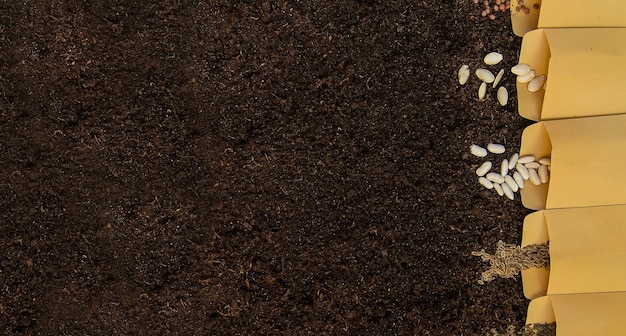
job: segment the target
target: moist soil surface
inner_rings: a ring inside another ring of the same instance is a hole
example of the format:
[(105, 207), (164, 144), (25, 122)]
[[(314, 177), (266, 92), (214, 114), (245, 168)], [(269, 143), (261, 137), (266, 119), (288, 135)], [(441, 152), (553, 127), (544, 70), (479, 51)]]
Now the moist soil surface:
[[(518, 199), (510, 201), (479, 185), (474, 170), (485, 160), (469, 155), (470, 144), (504, 143), (509, 156), (518, 149), (522, 129), (530, 124), (517, 114), (514, 79), (508, 71), (503, 80), (511, 95), (509, 105), (500, 107), (491, 88), (485, 101), (477, 100), (478, 78), (461, 87), (456, 70), (465, 63), (474, 71), (488, 52), (501, 51), (505, 60), (490, 70), (514, 66), (522, 40), (511, 33), (509, 16), (497, 11), (494, 21), (480, 15), (483, 5), (468, 1), (371, 0), (205, 1), (178, 0), (140, 1), (82, 1), (0, 0), (0, 245), (0, 331), (7, 335), (484, 335), (490, 331), (523, 326), (527, 307), (519, 279), (501, 279), (479, 286), (480, 273), (487, 268), (471, 251), (493, 251), (498, 240), (519, 244), (523, 217), (529, 213)], [(505, 156), (487, 156), (498, 164)]]

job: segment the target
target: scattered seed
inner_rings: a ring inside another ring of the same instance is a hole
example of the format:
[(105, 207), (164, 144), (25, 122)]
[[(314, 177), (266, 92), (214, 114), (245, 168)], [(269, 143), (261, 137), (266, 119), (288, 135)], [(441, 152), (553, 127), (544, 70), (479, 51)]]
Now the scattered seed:
[(492, 72), (488, 70), (483, 68), (480, 68), (475, 71), (476, 76), (481, 80), (486, 83), (491, 83), (494, 81), (495, 77)]
[(510, 187), (513, 192), (517, 192), (519, 190), (519, 186), (511, 175), (507, 175), (503, 178), (505, 178), (505, 183)]
[(511, 70), (512, 73), (518, 76), (522, 76), (525, 75), (531, 71), (531, 69), (530, 65), (522, 63), (521, 63), (512, 67)]
[(494, 172), (490, 172), (485, 175), (485, 178), (489, 180), (490, 181), (497, 183), (502, 183), (504, 182), (504, 178), (503, 176), (499, 174)]
[(494, 88), (498, 85), (502, 78), (504, 73), (504, 69), (501, 69), (496, 76), (492, 85), (492, 88)]
[(528, 180), (529, 178), (529, 172), (527, 168), (522, 164), (518, 162), (516, 165), (516, 169), (518, 173), (519, 172), (524, 180)]
[(517, 163), (517, 162), (519, 158), (519, 154), (518, 153), (514, 153), (509, 159), (509, 168), (510, 170), (514, 168)]
[(524, 164), (535, 161), (535, 157), (532, 155), (527, 155), (519, 157), (518, 162), (519, 163)]
[(477, 175), (482, 177), (490, 171), (492, 167), (492, 162), (488, 161), (485, 161), (481, 166), (476, 169), (476, 173)]
[(496, 191), (497, 192), (499, 196), (503, 196), (504, 194), (503, 189), (501, 185), (497, 183), (494, 183), (493, 186)]
[(536, 170), (531, 168), (532, 169), (528, 169), (529, 177), (530, 182), (533, 184), (538, 186), (541, 185), (541, 180)]
[(484, 100), (486, 93), (487, 87), (485, 82), (482, 82), (480, 86), (479, 85), (478, 95), (480, 101)]
[(458, 79), (460, 84), (463, 85), (468, 81), (470, 74), (470, 69), (468, 65), (463, 65), (459, 68), (458, 73)]
[(538, 162), (543, 165), (547, 165), (547, 166), (551, 165), (551, 158), (547, 157), (546, 157), (539, 159), (539, 161)]
[(506, 159), (504, 159), (501, 164), (501, 168), (500, 173), (502, 176), (507, 176), (509, 170), (508, 165), (508, 160)]
[(484, 187), (488, 189), (492, 189), (494, 188), (494, 184), (490, 181), (488, 180), (484, 177), (479, 177), (478, 180), (480, 184), (484, 186)]
[[(495, 52), (491, 52), (485, 56), (484, 59), (484, 63), (488, 65), (495, 65), (499, 63), (503, 59), (503, 55), (499, 53)], [(494, 5), (494, 10), (495, 10), (499, 7), (495, 6)]]
[(505, 106), (508, 102), (508, 92), (506, 88), (501, 86), (501, 87), (498, 88), (497, 93), (497, 98), (501, 106)]
[(484, 157), (488, 154), (486, 149), (474, 144), (470, 146), (470, 153), (478, 157)]
[(549, 177), (548, 166), (545, 165), (541, 165), (538, 170), (538, 174), (540, 178), (541, 183), (546, 183), (549, 181)]
[(546, 81), (546, 77), (545, 75), (541, 75), (541, 76), (534, 77), (533, 79), (528, 82), (528, 90), (531, 92), (536, 92), (543, 88), (543, 84), (544, 85)]
[(519, 172), (517, 172), (517, 171), (513, 173), (513, 178), (520, 189), (524, 188), (524, 180), (522, 176)]
[(500, 144), (491, 143), (487, 145), (487, 150), (492, 153), (497, 154), (501, 154), (505, 152), (505, 148), (504, 146)]
[(535, 78), (535, 72), (534, 70), (530, 70), (529, 72), (523, 75), (519, 75), (516, 80), (520, 83), (527, 83), (531, 81)]
[(504, 183), (505, 184), (501, 184), (501, 187), (505, 196), (511, 200), (514, 200), (514, 194), (512, 190), (509, 186), (508, 184)]

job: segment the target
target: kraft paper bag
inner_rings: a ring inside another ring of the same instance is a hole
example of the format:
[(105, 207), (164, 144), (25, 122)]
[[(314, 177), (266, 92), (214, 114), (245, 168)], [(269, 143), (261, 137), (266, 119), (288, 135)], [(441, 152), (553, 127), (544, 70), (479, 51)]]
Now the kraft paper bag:
[[(626, 28), (604, 28), (586, 29), (571, 28), (569, 29), (537, 29), (526, 34), (523, 39), (519, 63), (529, 64), (536, 74), (547, 76), (545, 87), (536, 92), (528, 92), (528, 84), (516, 81), (518, 100), (518, 111), (521, 116), (534, 121), (618, 114), (626, 113), (626, 57)], [(626, 4), (621, 14), (626, 14)]]
[(608, 116), (542, 121), (527, 127), (522, 134), (520, 156), (533, 155), (538, 159), (544, 157), (551, 157), (550, 176), (548, 183), (536, 186), (528, 181), (520, 192), (522, 203), (525, 207), (535, 210), (626, 204), (626, 115)]
[(534, 268), (522, 271), (522, 282), (525, 296), (531, 299), (547, 295), (576, 294), (614, 292), (626, 292), (626, 245), (623, 240), (626, 235), (626, 205), (543, 210), (526, 216), (524, 223), (522, 246), (549, 243), (550, 270)]
[[(512, 28), (514, 33), (518, 36), (524, 36), (527, 32), (539, 28), (573, 28), (626, 27), (626, 17), (624, 14), (624, 4), (623, 0), (606, 0), (599, 2), (593, 2), (581, 0), (521, 0), (523, 1), (513, 0), (510, 5)], [(521, 8), (522, 4), (527, 10)]]

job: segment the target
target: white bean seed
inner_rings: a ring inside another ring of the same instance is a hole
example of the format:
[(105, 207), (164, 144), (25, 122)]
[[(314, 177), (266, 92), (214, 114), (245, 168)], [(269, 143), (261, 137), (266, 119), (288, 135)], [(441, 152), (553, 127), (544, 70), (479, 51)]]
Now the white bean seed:
[(536, 162), (532, 161), (534, 162), (529, 162), (524, 164), (525, 167), (531, 169), (531, 168), (534, 169), (538, 169), (540, 165), (538, 162)]
[(480, 68), (476, 70), (475, 73), (478, 78), (484, 82), (488, 83), (492, 83), (495, 79), (495, 77), (492, 72), (488, 70), (483, 68)]
[(535, 161), (535, 157), (532, 155), (526, 155), (519, 157), (518, 162), (519, 163), (523, 164)]
[(517, 192), (519, 190), (519, 186), (511, 175), (506, 175), (505, 178), (505, 183), (510, 187), (513, 192)]
[(530, 65), (522, 63), (520, 63), (511, 68), (511, 72), (516, 75), (519, 76), (520, 76), (524, 75), (531, 71), (531, 69)]
[(466, 84), (469, 78), (470, 74), (470, 70), (468, 65), (462, 65), (458, 71), (458, 79), (460, 84), (462, 85)]
[(525, 166), (518, 162), (515, 167), (518, 172), (520, 173), (524, 180), (528, 180), (529, 178), (529, 172), (527, 168)]
[(546, 183), (549, 181), (549, 177), (548, 166), (544, 165), (541, 165), (538, 170), (538, 174), (542, 183)]
[(509, 170), (508, 166), (509, 164), (507, 159), (504, 159), (501, 164), (501, 168), (500, 173), (502, 176), (507, 176)]
[(491, 143), (487, 145), (487, 150), (492, 153), (497, 154), (501, 154), (505, 152), (505, 148), (504, 146), (500, 144)]
[(486, 149), (474, 144), (470, 146), (470, 153), (478, 157), (484, 157), (488, 154)]
[(509, 186), (508, 184), (504, 183), (505, 184), (501, 184), (501, 187), (505, 196), (511, 200), (514, 200), (514, 194), (512, 190)]
[(518, 173), (517, 171), (513, 173), (513, 177), (516, 183), (520, 189), (524, 188), (524, 180), (522, 176), (519, 172)]
[(551, 165), (551, 158), (547, 157), (546, 157), (539, 159), (539, 161), (538, 162), (543, 165), (547, 165), (547, 166)]
[(478, 182), (486, 188), (489, 189), (493, 189), (494, 187), (493, 183), (485, 178), (486, 177), (479, 177)]
[(535, 78), (535, 72), (534, 70), (530, 70), (529, 72), (523, 75), (521, 75), (517, 77), (517, 81), (520, 83), (527, 83), (531, 81), (531, 80)]
[(510, 170), (514, 168), (517, 163), (517, 162), (519, 158), (519, 154), (518, 153), (514, 153), (509, 159), (509, 168)]
[(503, 59), (503, 55), (499, 53), (495, 52), (491, 52), (485, 56), (484, 59), (484, 63), (488, 65), (494, 65), (499, 63)]
[(483, 176), (489, 172), (492, 167), (492, 162), (488, 161), (485, 161), (481, 166), (476, 169), (476, 174), (479, 176)]
[(531, 168), (532, 169), (528, 169), (529, 175), (529, 179), (531, 183), (538, 186), (539, 185), (541, 185), (541, 180), (536, 170)]
[(504, 182), (504, 178), (503, 176), (499, 174), (494, 172), (490, 172), (485, 175), (485, 178), (489, 180), (490, 181), (497, 183), (502, 183)]
[(497, 86), (500, 82), (504, 74), (504, 69), (501, 69), (496, 76), (492, 85), (492, 88), (498, 87)]
[(508, 92), (506, 88), (502, 86), (498, 88), (497, 93), (497, 99), (501, 106), (505, 106), (508, 102)]
[(493, 186), (496, 191), (497, 192), (499, 196), (503, 196), (504, 195), (502, 186), (498, 183), (494, 183)]

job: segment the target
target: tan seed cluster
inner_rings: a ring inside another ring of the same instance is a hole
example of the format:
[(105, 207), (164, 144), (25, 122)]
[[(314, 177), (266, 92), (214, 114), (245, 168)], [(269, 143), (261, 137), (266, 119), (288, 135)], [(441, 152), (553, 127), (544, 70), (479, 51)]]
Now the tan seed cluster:
[(549, 268), (550, 263), (549, 248), (548, 243), (544, 244), (530, 245), (522, 247), (513, 244), (509, 244), (499, 241), (495, 252), (493, 255), (486, 253), (484, 249), (478, 252), (471, 252), (475, 256), (480, 256), (483, 261), (490, 263), (490, 268), (481, 274), (481, 278), (477, 283), (484, 284), (493, 280), (497, 277), (506, 278), (511, 278), (516, 276), (523, 270), (531, 268)]
[[(497, 0), (493, 1), (489, 0), (482, 0), (482, 4), (484, 8), (481, 13), (481, 16), (485, 17), (489, 17), (489, 19), (494, 20), (496, 16), (493, 14), (499, 11), (502, 12), (509, 10), (510, 6), (510, 0)], [(479, 0), (473, 0), (474, 3), (477, 4), (481, 1)]]

